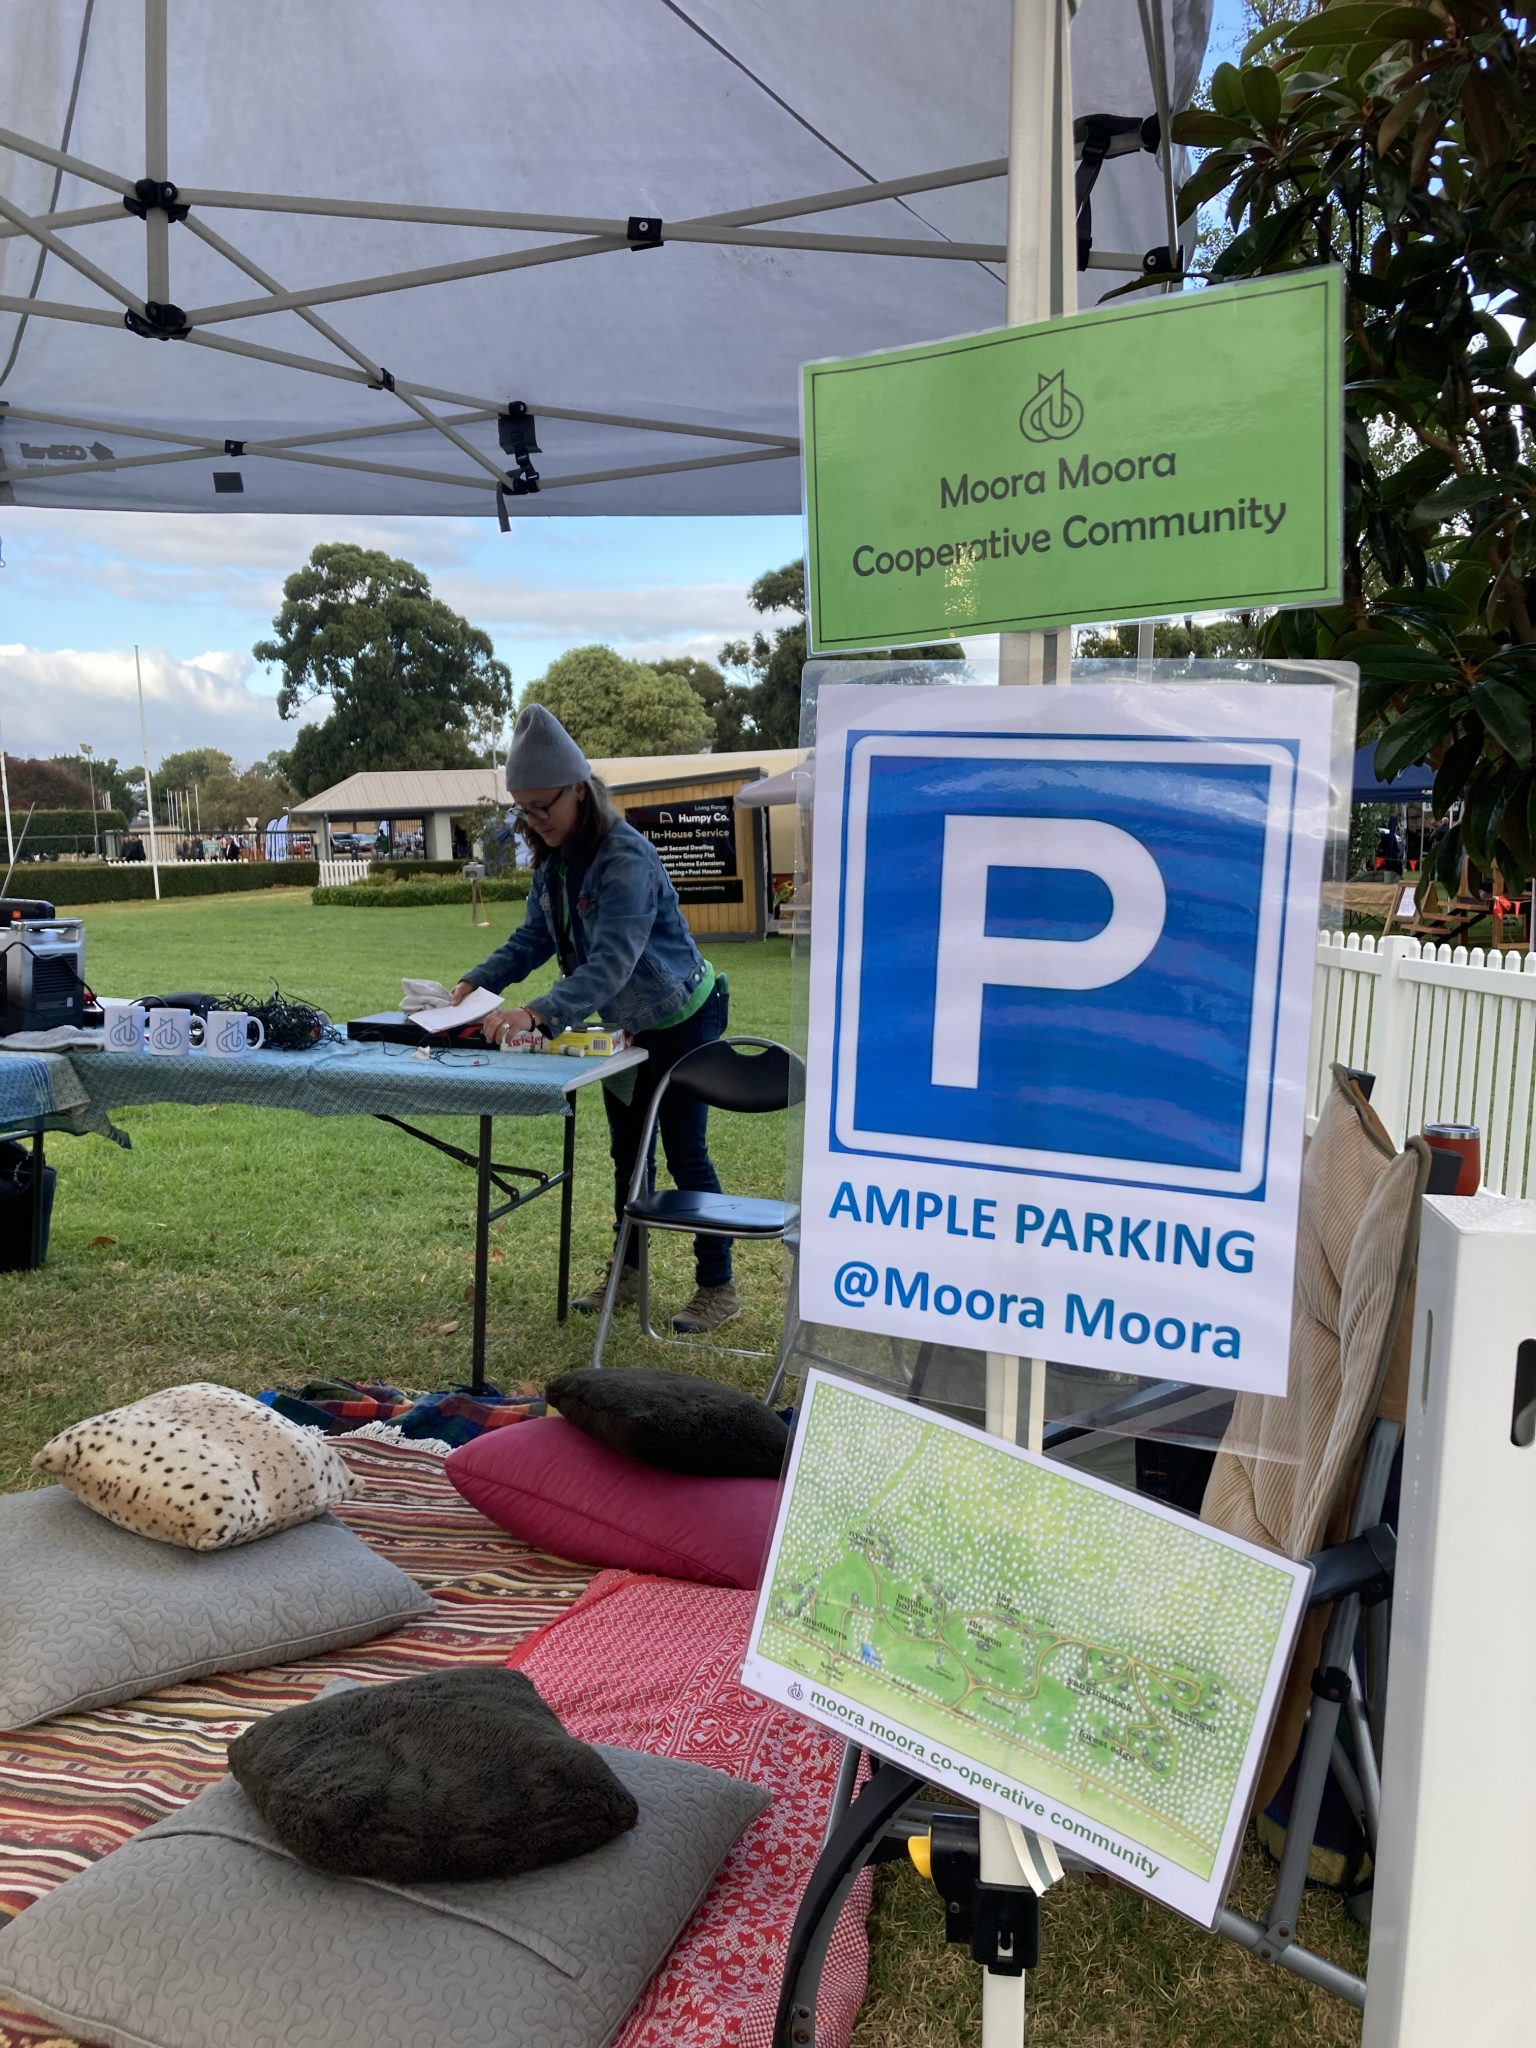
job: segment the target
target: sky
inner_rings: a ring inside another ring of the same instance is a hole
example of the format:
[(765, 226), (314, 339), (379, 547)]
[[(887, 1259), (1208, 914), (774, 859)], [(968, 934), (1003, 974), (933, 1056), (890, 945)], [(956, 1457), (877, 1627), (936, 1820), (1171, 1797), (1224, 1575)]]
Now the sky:
[[(569, 646), (601, 640), (636, 659), (688, 654), (714, 660), (722, 643), (762, 623), (745, 595), (755, 577), (800, 556), (799, 518), (521, 520), (504, 536), (491, 521), (442, 519), (352, 521), (294, 516), (120, 514), (0, 506), (0, 741), (13, 756), (77, 753), (83, 742), (128, 764), (142, 761), (133, 652), (140, 648), (151, 761), (192, 746), (219, 746), (242, 765), (291, 744), (296, 725), (278, 718), (275, 681), (250, 656), (280, 605), (282, 582), (321, 540), (352, 540), (412, 560), (427, 572), (438, 595), (491, 635), (519, 690)], [(1241, 0), (1216, 0), (1208, 62), (1231, 56), (1240, 40)], [(305, 717), (324, 717), (324, 703), (307, 707)]]

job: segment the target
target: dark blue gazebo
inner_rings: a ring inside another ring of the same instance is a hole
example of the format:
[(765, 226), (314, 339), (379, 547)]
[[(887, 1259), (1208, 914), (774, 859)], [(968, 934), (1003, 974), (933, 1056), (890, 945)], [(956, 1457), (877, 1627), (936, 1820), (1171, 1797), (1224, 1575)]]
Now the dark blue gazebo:
[(1388, 783), (1377, 779), (1374, 767), (1376, 743), (1372, 742), (1357, 749), (1354, 760), (1351, 801), (1355, 803), (1420, 803), (1429, 801), (1432, 792), (1435, 770), (1426, 764), (1415, 764), (1403, 770)]

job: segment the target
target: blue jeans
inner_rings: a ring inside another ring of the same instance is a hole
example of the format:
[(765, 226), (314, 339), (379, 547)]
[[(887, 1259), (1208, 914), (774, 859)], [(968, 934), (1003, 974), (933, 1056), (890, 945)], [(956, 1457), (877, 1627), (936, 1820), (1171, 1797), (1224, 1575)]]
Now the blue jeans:
[[(638, 1033), (634, 1042), (648, 1053), (647, 1063), (636, 1071), (636, 1084), (630, 1102), (620, 1101), (611, 1089), (603, 1089), (615, 1174), (615, 1230), (619, 1227), (651, 1099), (664, 1077), (685, 1054), (722, 1036), (728, 1023), (728, 996), (719, 982), (694, 1016), (669, 1028)], [(669, 1172), (676, 1188), (693, 1192), (721, 1193), (721, 1185), (707, 1150), (707, 1107), (696, 1099), (668, 1089), (658, 1117), (658, 1128)], [(694, 1238), (696, 1284), (702, 1287), (722, 1286), (732, 1280), (732, 1239), (702, 1235)], [(631, 1235), (624, 1262), (631, 1267), (639, 1265), (639, 1238)], [(655, 1143), (653, 1136), (645, 1184), (649, 1192), (655, 1185)]]

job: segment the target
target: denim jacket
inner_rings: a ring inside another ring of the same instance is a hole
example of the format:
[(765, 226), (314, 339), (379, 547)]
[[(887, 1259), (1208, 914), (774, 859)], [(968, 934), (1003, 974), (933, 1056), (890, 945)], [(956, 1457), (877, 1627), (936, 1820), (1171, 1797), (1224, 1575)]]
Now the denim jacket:
[(572, 877), (568, 934), (563, 928), (560, 856), (552, 855), (534, 869), (523, 924), (490, 956), (464, 978), (497, 993), (554, 957), (559, 960), (562, 978), (534, 1002), (540, 1023), (550, 1035), (582, 1025), (595, 1011), (609, 1028), (648, 1030), (683, 1007), (707, 970), (681, 913), (676, 892), (653, 846), (633, 827), (621, 821), (610, 829), (587, 870)]

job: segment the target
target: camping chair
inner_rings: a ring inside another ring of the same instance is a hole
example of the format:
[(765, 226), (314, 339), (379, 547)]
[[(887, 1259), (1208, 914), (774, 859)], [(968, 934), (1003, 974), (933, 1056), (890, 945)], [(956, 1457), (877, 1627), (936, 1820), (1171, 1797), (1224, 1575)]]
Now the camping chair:
[[(804, 1063), (793, 1051), (774, 1041), (753, 1037), (718, 1038), (684, 1055), (663, 1079), (650, 1104), (624, 1208), (597, 1328), (591, 1366), (600, 1368), (631, 1236), (638, 1234), (639, 1320), (645, 1335), (655, 1341), (667, 1341), (649, 1320), (648, 1239), (651, 1231), (782, 1241), (798, 1220), (798, 1207), (785, 1201), (652, 1187), (652, 1154), (661, 1102), (670, 1088), (691, 1095), (711, 1109), (753, 1115), (781, 1111), (804, 1098)], [(758, 1048), (750, 1057), (740, 1048)]]
[[(1287, 1397), (1239, 1394), (1205, 1489), (1200, 1518), (1267, 1548), (1313, 1563), (1315, 1584), (1256, 1789), (1255, 1812), (1263, 1812), (1296, 1762), (1288, 1827), (1271, 1897), (1256, 1919), (1223, 1908), (1214, 1931), (1359, 2006), (1365, 2002), (1365, 1982), (1295, 1942), (1296, 1919), (1328, 1779), (1337, 1782), (1373, 1854), (1379, 1813), (1379, 1748), (1385, 1676), (1385, 1603), (1391, 1590), (1396, 1535), (1382, 1518), (1406, 1409), (1412, 1292), (1421, 1205), (1432, 1154), (1417, 1137), (1399, 1154), (1357, 1084), (1337, 1065), (1303, 1169)], [(774, 2048), (814, 2048), (817, 1982), (838, 1912), (864, 1864), (905, 1854), (907, 1839), (930, 1832), (932, 1816), (911, 1806), (925, 1782), (899, 1765), (880, 1763), (833, 1827), (802, 1906), (787, 1959)], [(948, 1939), (969, 1941), (982, 1961), (969, 1895), (953, 1874), (976, 1835), (975, 1815), (947, 1813), (932, 1829), (928, 1854), (937, 1880), (944, 1840)], [(1185, 1401), (1195, 1390), (1165, 1383), (1100, 1414), (1099, 1424), (1146, 1422), (1150, 1406)], [(1080, 1425), (1046, 1438), (1047, 1454), (1072, 1455), (1092, 1434)]]

